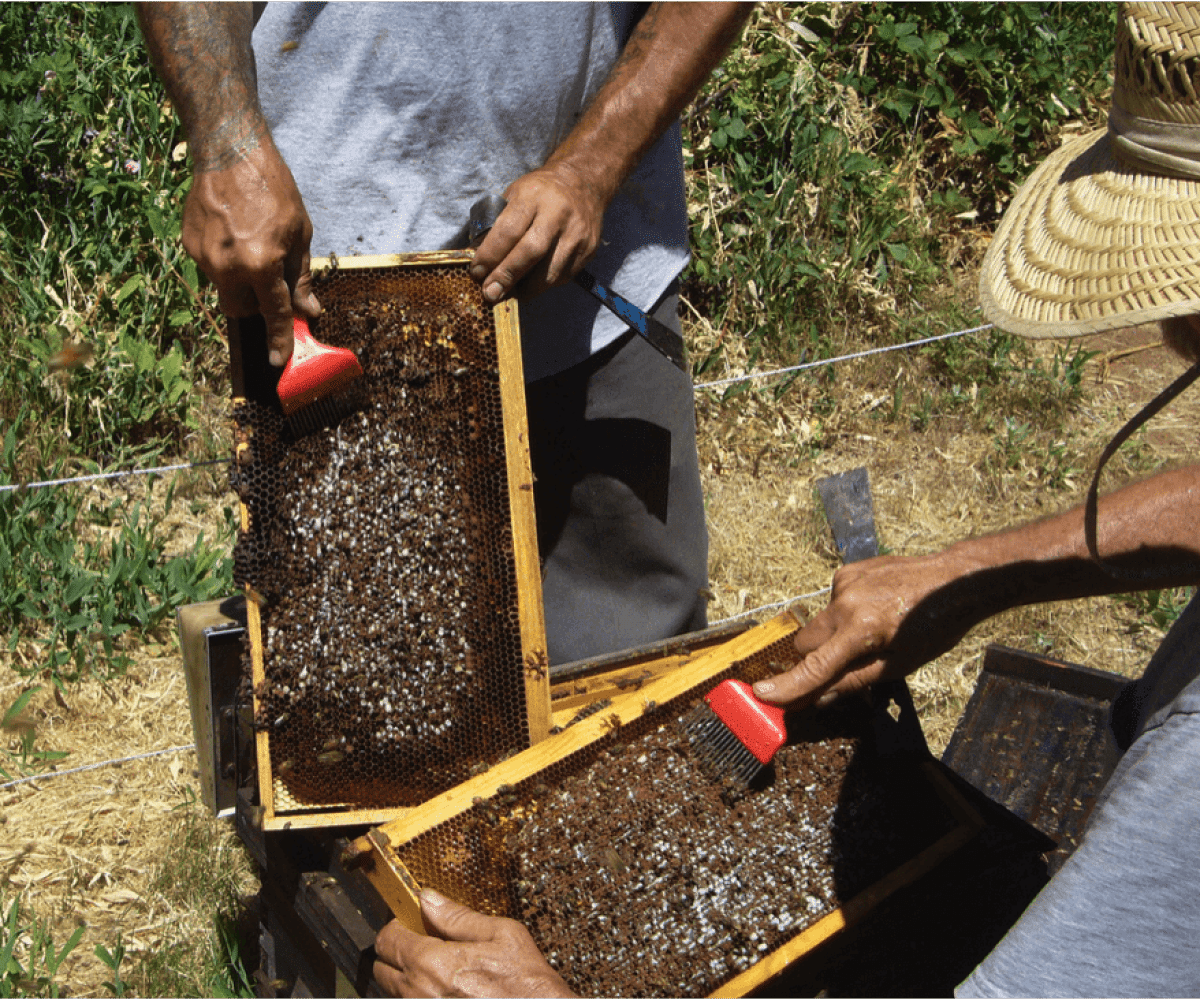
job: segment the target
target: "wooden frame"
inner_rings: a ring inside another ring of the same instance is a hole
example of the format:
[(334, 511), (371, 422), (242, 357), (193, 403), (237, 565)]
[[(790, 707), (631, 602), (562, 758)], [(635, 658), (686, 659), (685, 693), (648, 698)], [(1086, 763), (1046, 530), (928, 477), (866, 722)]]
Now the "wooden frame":
[[(654, 675), (638, 691), (614, 698), (601, 714), (594, 715), (423, 805), (353, 841), (349, 858), (362, 870), (404, 926), (424, 934), (418, 897), (419, 887), (396, 852), (395, 845), (403, 845), (471, 809), (476, 804), (527, 779), (613, 731), (614, 726), (635, 720), (674, 698), (701, 686), (739, 661), (760, 652), (799, 629), (799, 622), (787, 612), (730, 640), (691, 657), (686, 670), (677, 670), (679, 654), (669, 654), (652, 665), (662, 670), (640, 665), (634, 670), (651, 669)], [(713, 996), (741, 996), (758, 988), (788, 965), (863, 916), (888, 895), (922, 875), (973, 837), (984, 824), (975, 812), (929, 760), (924, 767), (932, 786), (956, 821), (956, 826), (907, 862), (783, 944), (745, 972), (727, 981)]]
[[(523, 683), (529, 740), (534, 744), (548, 736), (551, 727), (550, 690), (533, 494), (518, 311), (515, 302), (505, 301), (492, 308), (498, 362), (510, 520), (520, 632)], [(382, 823), (408, 813), (408, 807), (360, 809), (340, 808), (335, 804), (291, 810), (279, 800), (287, 793), (272, 769), (269, 732), (259, 730), (256, 739), (262, 830), (275, 830)], [(329, 268), (343, 270), (458, 265), (467, 266), (474, 256), (472, 249), (409, 254), (313, 259), (313, 272)], [(258, 690), (266, 675), (263, 657), (262, 624), (258, 595), (247, 589), (247, 631), (249, 636), (255, 713), (259, 710)], [(231, 330), (230, 344), (235, 403), (245, 397), (240, 338)], [(241, 531), (250, 531), (250, 511), (239, 501)], [(250, 452), (248, 444), (239, 445), (234, 460)]]

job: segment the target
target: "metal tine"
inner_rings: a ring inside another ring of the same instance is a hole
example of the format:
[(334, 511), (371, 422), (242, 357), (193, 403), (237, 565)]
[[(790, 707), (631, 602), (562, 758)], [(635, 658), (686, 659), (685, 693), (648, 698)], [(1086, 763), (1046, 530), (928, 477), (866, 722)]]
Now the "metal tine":
[(706, 703), (701, 703), (682, 721), (682, 728), (690, 742), (698, 762), (716, 780), (731, 779), (748, 786), (764, 766), (736, 735)]

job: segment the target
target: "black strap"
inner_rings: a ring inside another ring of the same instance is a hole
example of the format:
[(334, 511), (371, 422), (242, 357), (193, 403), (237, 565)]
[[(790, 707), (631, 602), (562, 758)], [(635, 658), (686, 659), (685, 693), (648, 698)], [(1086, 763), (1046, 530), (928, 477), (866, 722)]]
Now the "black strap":
[(1110, 458), (1131, 435), (1172, 401), (1200, 376), (1200, 361), (1186, 371), (1163, 390), (1132, 418), (1127, 422), (1106, 447), (1101, 456), (1088, 492), (1085, 507), (1085, 537), (1088, 550), (1093, 560), (1107, 573), (1116, 579), (1139, 582), (1152, 570), (1137, 572), (1126, 570), (1108, 563), (1099, 553), (1097, 535), (1098, 501), (1098, 489), (1102, 470)]

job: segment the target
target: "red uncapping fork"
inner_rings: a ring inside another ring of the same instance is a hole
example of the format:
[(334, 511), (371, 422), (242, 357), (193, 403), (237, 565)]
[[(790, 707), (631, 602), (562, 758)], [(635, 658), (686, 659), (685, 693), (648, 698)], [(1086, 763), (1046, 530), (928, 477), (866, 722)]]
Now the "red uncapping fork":
[(363, 369), (353, 351), (324, 344), (313, 338), (305, 317), (293, 316), (294, 348), (278, 382), (277, 392), (290, 428), (295, 435), (299, 436), (336, 423), (350, 413), (360, 408), (361, 403), (356, 394), (346, 392), (347, 388), (363, 375)]
[(683, 727), (701, 764), (716, 778), (729, 778), (748, 786), (770, 762), (787, 738), (783, 709), (763, 702), (755, 697), (750, 686), (742, 681), (729, 679), (716, 686), (683, 722)]

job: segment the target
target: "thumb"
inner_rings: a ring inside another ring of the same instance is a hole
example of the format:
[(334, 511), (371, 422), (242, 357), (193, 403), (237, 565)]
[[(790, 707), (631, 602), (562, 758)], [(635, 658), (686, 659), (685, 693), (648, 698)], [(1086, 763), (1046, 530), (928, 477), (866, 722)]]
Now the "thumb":
[(422, 912), (427, 928), (432, 934), (447, 940), (460, 941), (487, 941), (493, 938), (496, 918), (487, 916), (448, 899), (431, 889), (425, 889), (420, 893)]
[(290, 292), (282, 274), (268, 278), (254, 288), (260, 311), (265, 321), (270, 365), (281, 368), (292, 354), (293, 328), (293, 318)]

